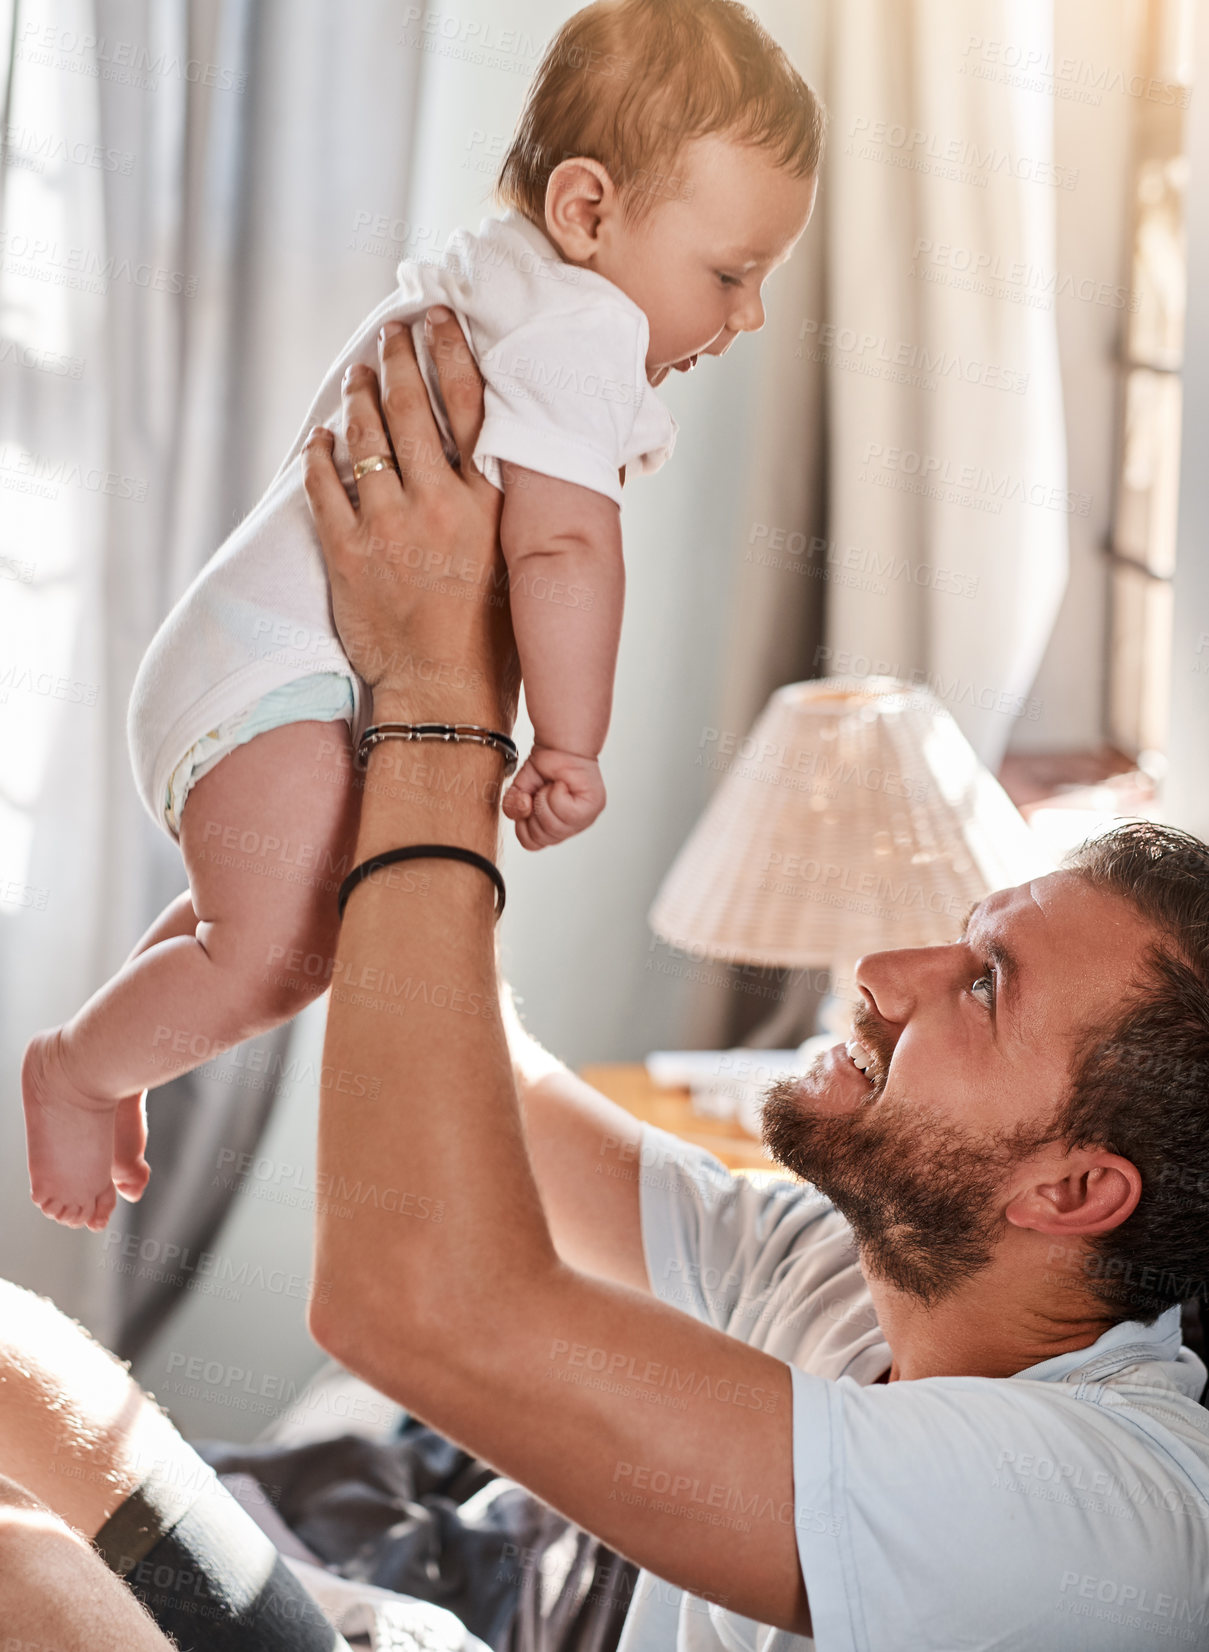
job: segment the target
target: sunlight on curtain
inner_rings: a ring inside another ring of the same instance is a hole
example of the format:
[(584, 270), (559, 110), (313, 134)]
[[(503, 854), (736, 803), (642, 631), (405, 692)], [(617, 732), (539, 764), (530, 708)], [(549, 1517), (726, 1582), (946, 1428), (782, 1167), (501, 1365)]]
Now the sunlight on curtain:
[(79, 575), (97, 490), (106, 485), (104, 471), (85, 462), (79, 439), (86, 402), (84, 343), (99, 313), (99, 174), (104, 158), (62, 108), (67, 98), (96, 110), (88, 88), (39, 63), (19, 18), (13, 103), (8, 115), (0, 246), (0, 802), (0, 916), (46, 905), (50, 891), (30, 885), (34, 803), (42, 790), (61, 719), (97, 705), (99, 686), (72, 674), (81, 589)]

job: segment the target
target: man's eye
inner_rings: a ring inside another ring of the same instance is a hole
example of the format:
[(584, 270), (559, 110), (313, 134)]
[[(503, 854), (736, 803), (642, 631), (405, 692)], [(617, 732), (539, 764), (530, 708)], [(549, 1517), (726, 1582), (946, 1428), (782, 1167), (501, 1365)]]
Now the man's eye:
[(987, 996), (983, 1001), (988, 1010), (994, 1007), (994, 992), (995, 986), (993, 974), (988, 973), (981, 976), (972, 983), (970, 990), (973, 995), (977, 996), (980, 989), (986, 989)]

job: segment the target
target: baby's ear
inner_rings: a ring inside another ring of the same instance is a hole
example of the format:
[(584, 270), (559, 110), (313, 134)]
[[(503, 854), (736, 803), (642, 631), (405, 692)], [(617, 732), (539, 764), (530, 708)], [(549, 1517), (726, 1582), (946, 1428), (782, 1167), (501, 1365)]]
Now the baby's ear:
[(546, 233), (567, 261), (574, 264), (588, 264), (601, 249), (602, 236), (619, 210), (617, 192), (607, 169), (589, 157), (570, 157), (558, 163), (548, 179), (545, 201)]

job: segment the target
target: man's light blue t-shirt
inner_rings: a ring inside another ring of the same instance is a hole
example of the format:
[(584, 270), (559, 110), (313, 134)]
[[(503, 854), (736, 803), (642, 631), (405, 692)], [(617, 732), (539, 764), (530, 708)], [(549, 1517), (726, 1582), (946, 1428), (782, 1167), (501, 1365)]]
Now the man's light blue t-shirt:
[[(792, 1365), (795, 1534), (814, 1624), (814, 1643), (764, 1626), (641, 1573), (618, 1652), (836, 1652), (1136, 1652), (1139, 1647), (1209, 1647), (1209, 1413), (1196, 1402), (1207, 1378), (1203, 1363), (1180, 1345), (1178, 1308), (1151, 1324), (1119, 1323), (1086, 1348), (1045, 1361), (1008, 1379), (954, 1377), (879, 1384), (890, 1362), (847, 1225), (827, 1200), (800, 1183), (733, 1178), (711, 1155), (646, 1126), (642, 1143), (641, 1227), (652, 1288), (659, 1299)], [(742, 1507), (704, 1515), (742, 1528)]]

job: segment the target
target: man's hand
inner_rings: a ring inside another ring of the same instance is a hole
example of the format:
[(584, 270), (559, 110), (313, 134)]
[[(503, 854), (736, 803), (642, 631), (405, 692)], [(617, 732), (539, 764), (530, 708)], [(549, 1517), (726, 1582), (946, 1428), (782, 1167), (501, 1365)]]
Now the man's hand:
[(371, 471), (358, 484), (360, 507), (352, 505), (332, 460), (333, 436), (322, 426), (312, 431), (302, 453), (304, 484), (326, 563), (337, 631), (353, 666), (374, 692), (374, 717), (477, 721), (510, 730), (515, 714), (520, 679), (509, 616), (506, 572), (497, 540), (502, 495), (474, 468), (471, 458), (483, 416), (482, 381), (455, 317), (440, 308), (428, 317), (427, 334), (461, 462), (457, 470), (448, 465), (408, 329), (402, 322), (387, 322), (381, 337), (381, 405), (373, 370), (357, 365), (346, 376), (346, 435), (352, 461), (394, 453), (400, 469)]

